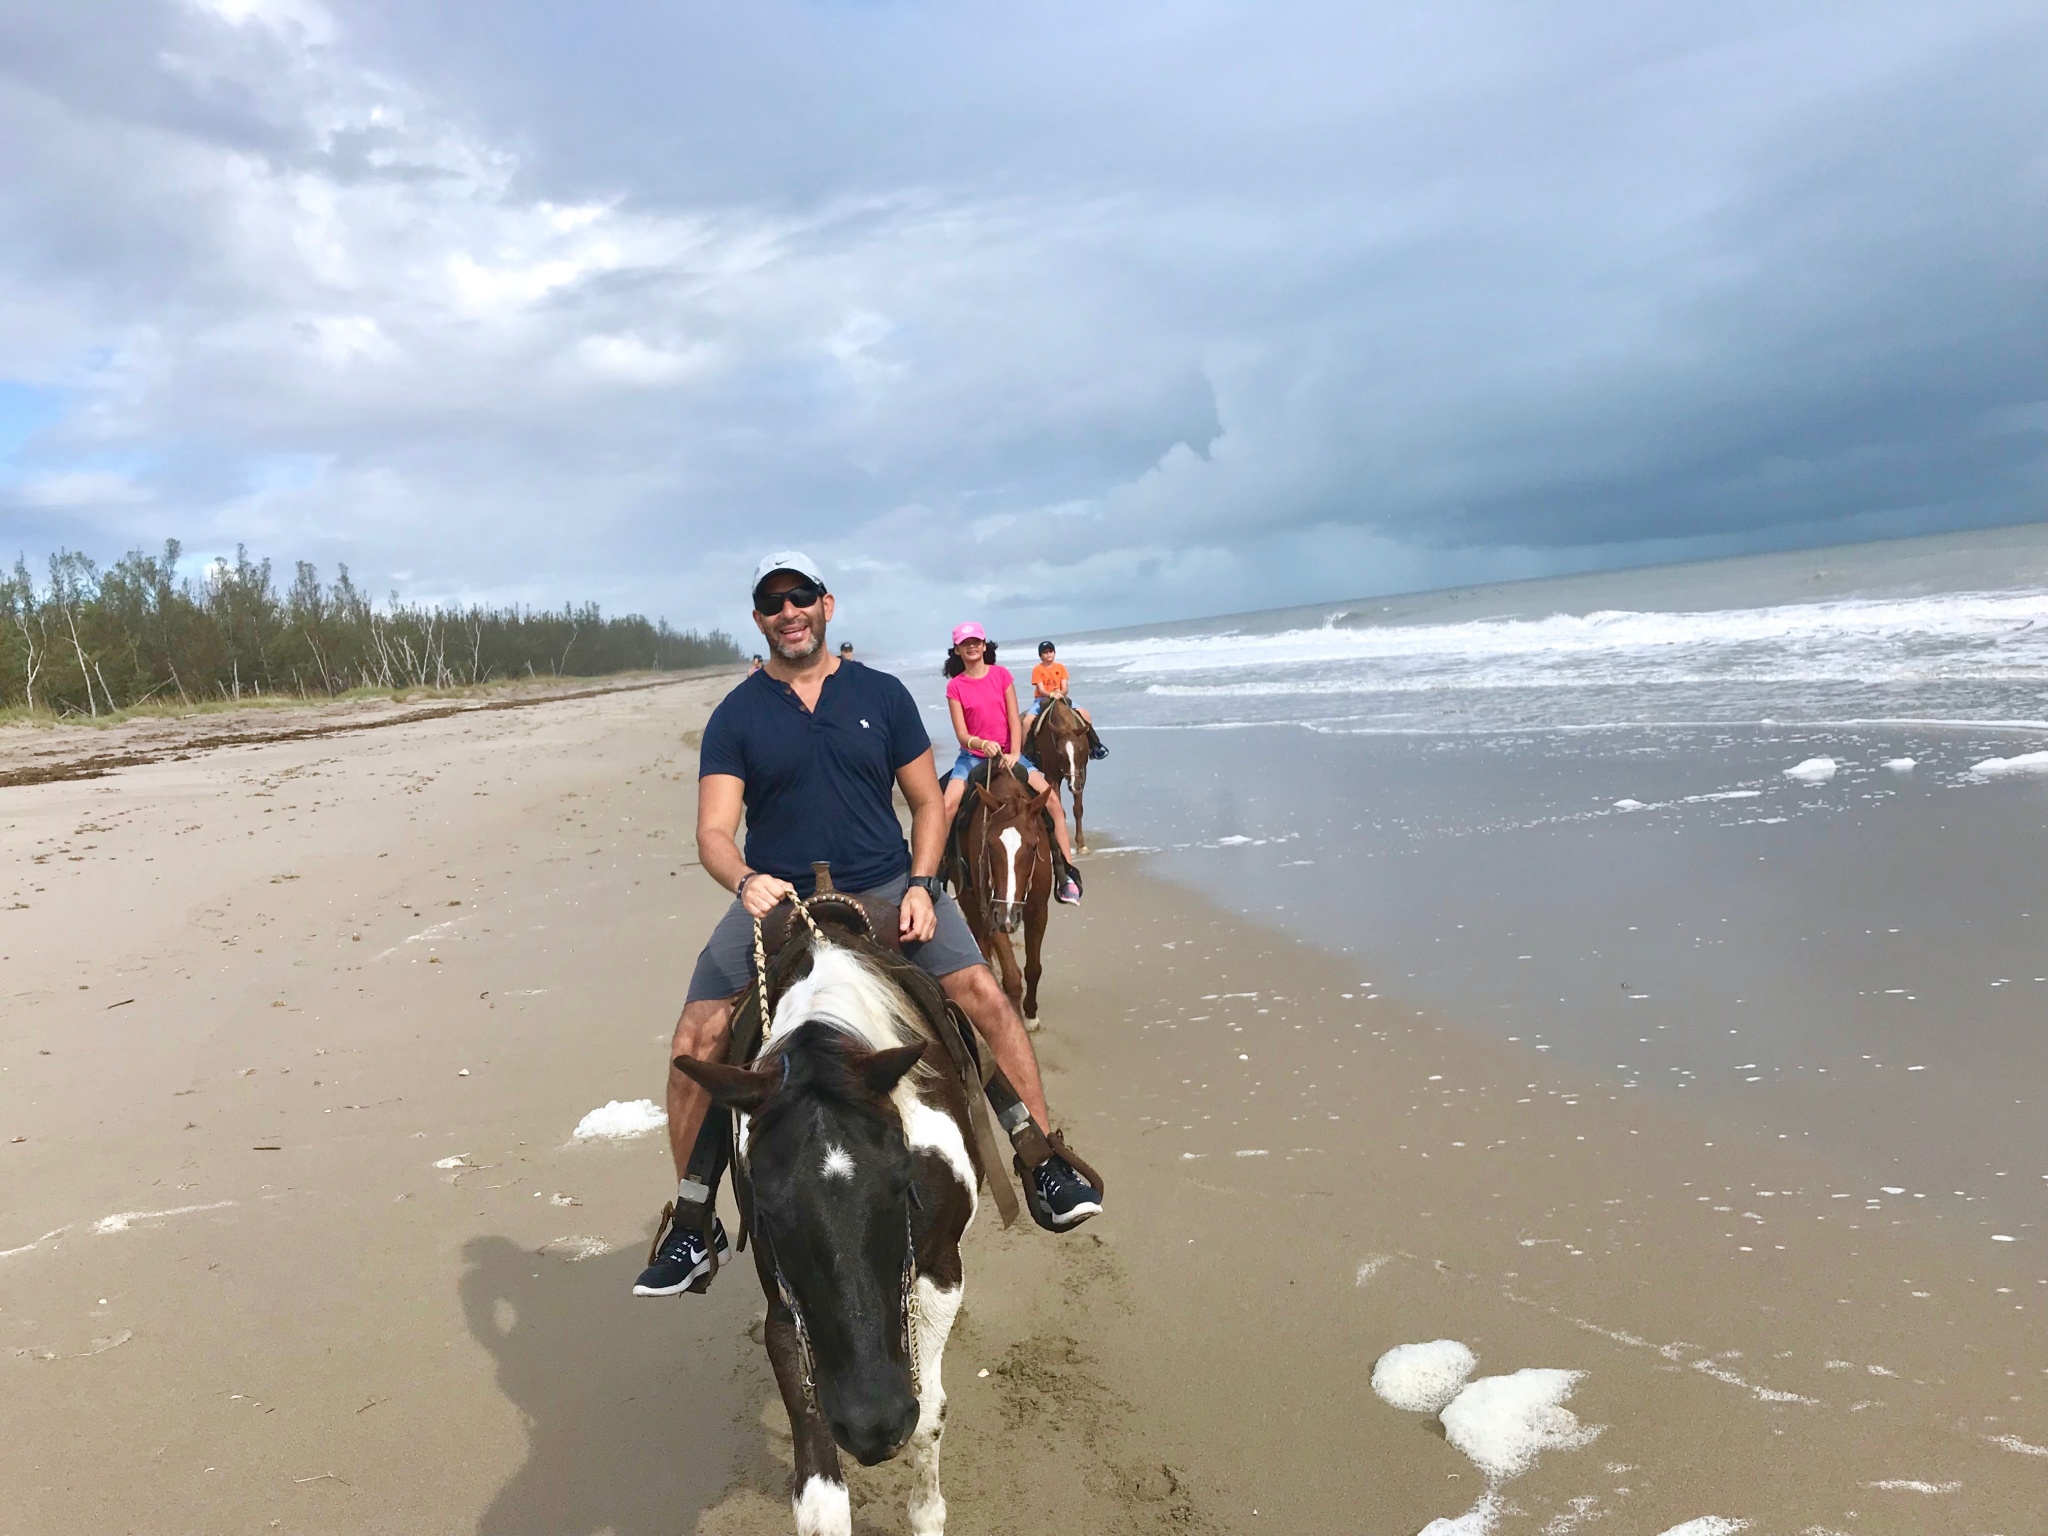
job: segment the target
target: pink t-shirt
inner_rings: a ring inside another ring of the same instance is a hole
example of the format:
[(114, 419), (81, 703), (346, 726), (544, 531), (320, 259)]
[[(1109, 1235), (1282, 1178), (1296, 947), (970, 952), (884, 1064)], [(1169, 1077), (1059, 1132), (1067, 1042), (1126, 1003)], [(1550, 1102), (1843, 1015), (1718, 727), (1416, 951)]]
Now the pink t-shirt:
[(947, 697), (960, 703), (967, 732), (971, 736), (1000, 743), (1006, 752), (1012, 749), (1005, 694), (1013, 685), (1012, 675), (1002, 665), (992, 665), (981, 679), (971, 678), (964, 673), (951, 679), (946, 688)]

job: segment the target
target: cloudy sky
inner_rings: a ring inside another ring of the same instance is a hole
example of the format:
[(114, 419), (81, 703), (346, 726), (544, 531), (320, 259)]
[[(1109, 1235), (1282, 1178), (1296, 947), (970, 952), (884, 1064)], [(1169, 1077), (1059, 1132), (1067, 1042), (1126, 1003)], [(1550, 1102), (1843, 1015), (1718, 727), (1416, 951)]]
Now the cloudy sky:
[(829, 563), (849, 625), (904, 642), (972, 613), (1003, 627), (1075, 629), (1547, 571), (2048, 517), (2048, 13), (2037, 0), (1849, 3), (1212, 0), (767, 0), (564, 5), (536, 0), (5, 0), (0, 9), (0, 541), (34, 561), (61, 544), (106, 556), (174, 534), (201, 555), (246, 543), (416, 597), (551, 602), (586, 596), (691, 623), (742, 624), (745, 574), (763, 547), (793, 542)]

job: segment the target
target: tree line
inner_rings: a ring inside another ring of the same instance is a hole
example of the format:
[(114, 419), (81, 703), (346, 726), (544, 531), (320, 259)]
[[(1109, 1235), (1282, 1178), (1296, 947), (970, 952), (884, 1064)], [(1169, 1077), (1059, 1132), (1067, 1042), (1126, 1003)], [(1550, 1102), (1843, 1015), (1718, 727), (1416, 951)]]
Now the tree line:
[(94, 717), (145, 704), (334, 695), (358, 689), (444, 688), (535, 675), (588, 677), (636, 669), (669, 670), (738, 662), (742, 653), (725, 632), (680, 631), (638, 615), (605, 617), (594, 603), (548, 610), (513, 607), (460, 609), (402, 603), (395, 594), (380, 608), (354, 583), (345, 565), (328, 585), (310, 562), (296, 562), (291, 583), (279, 592), (268, 559), (254, 562), (240, 545), (233, 561), (215, 560), (196, 579), (179, 576), (180, 544), (171, 539), (158, 556), (136, 550), (104, 569), (85, 554), (63, 550), (49, 559), (47, 580), (39, 584), (21, 557), (0, 585), (0, 706)]

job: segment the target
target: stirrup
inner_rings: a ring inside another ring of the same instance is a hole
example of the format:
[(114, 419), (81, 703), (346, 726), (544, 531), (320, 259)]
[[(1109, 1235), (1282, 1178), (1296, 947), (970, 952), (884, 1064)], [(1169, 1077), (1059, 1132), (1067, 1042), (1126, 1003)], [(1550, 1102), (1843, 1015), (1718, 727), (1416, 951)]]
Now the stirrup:
[(715, 1277), (721, 1267), (713, 1225), (715, 1213), (711, 1202), (681, 1202), (673, 1200), (664, 1203), (659, 1223), (645, 1262), (651, 1267), (657, 1260), (662, 1244), (674, 1230), (690, 1230), (689, 1223), (692, 1217), (696, 1218), (695, 1227), (705, 1248), (709, 1269), (690, 1289), (702, 1292)]
[(1028, 1120), (1010, 1137), (1016, 1154), (1014, 1160), (1020, 1176), (1028, 1182), (1030, 1173), (1057, 1154), (1099, 1193), (1106, 1193), (1101, 1175), (1089, 1164), (1071, 1150), (1062, 1131), (1044, 1132), (1034, 1120)]

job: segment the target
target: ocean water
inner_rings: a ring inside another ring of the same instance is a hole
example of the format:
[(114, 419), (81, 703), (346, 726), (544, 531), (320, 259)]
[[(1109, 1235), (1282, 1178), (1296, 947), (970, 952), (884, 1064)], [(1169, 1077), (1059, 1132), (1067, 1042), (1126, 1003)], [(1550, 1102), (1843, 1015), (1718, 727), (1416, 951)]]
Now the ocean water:
[(1217, 728), (1274, 723), (1343, 734), (1622, 730), (1708, 724), (1954, 720), (2042, 722), (2048, 715), (2048, 534), (2030, 528), (1378, 599), (1081, 637), (1061, 645), (1078, 694), (1099, 700), (1121, 727)]
[[(1824, 1151), (1854, 1180), (1953, 1203), (1957, 1217), (2031, 1229), (2048, 1188), (2048, 1120), (2034, 1091), (2048, 1072), (2048, 774), (1979, 769), (2048, 748), (2048, 526), (1354, 602), (1063, 638), (1060, 653), (1113, 748), (1088, 785), (1087, 824), (1096, 856), (1134, 857), (1255, 919), (1357, 959), (1361, 984), (1407, 1015), (1495, 1033), (1546, 1060), (1601, 1074), (1615, 1092), (1665, 1097), (1709, 1118)], [(935, 678), (924, 680), (936, 736), (946, 734)]]

